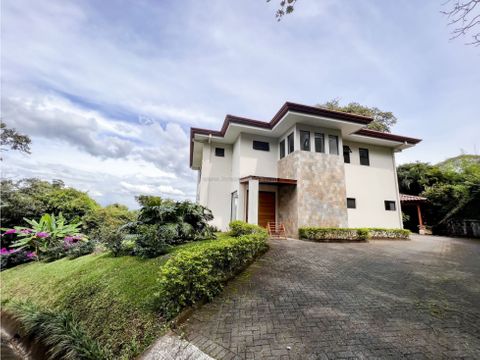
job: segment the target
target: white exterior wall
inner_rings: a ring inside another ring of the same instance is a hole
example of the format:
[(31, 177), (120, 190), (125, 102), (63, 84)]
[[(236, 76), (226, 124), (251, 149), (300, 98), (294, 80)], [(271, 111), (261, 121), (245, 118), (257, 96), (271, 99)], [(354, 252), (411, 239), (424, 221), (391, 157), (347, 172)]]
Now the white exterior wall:
[[(273, 177), (277, 177), (278, 145), (278, 139), (265, 137), (242, 133), (239, 138), (239, 152), (241, 155), (239, 165), (239, 178), (252, 175), (260, 176)], [(270, 145), (270, 151), (253, 150), (253, 140), (268, 142)]]
[[(356, 198), (356, 209), (347, 209), (348, 215), (348, 227), (372, 227), (395, 228), (402, 228), (401, 213), (396, 177), (393, 149), (365, 144), (349, 142), (345, 141), (344, 144), (349, 146), (352, 152), (350, 155), (350, 164), (344, 164), (345, 168), (345, 178), (347, 198)], [(369, 154), (370, 166), (360, 165), (359, 154), (359, 148), (365, 148), (369, 150)], [(386, 211), (384, 203), (385, 200), (395, 201), (396, 205), (396, 211)]]

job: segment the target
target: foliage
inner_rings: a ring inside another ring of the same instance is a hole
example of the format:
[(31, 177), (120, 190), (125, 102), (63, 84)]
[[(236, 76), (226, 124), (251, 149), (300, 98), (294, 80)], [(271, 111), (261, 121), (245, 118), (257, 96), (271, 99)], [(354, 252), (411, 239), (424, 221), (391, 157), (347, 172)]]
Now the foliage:
[(136, 201), (138, 202), (141, 207), (154, 206), (158, 206), (164, 204), (172, 204), (175, 202), (172, 200), (168, 199), (164, 199), (159, 196), (141, 195), (135, 197)]
[(2, 271), (15, 266), (28, 262), (32, 261), (36, 259), (36, 254), (33, 252), (24, 250), (14, 249), (10, 249), (2, 248), (0, 251), (0, 271)]
[(367, 228), (333, 228), (311, 227), (301, 227), (299, 231), (300, 238), (316, 241), (328, 241), (332, 240), (349, 241), (364, 241), (370, 239), (409, 239), (410, 231), (402, 229)]
[(225, 282), (242, 270), (258, 256), (267, 250), (266, 233), (258, 233), (234, 238), (225, 238), (187, 248), (172, 255), (160, 271), (159, 290), (155, 296), (157, 307), (165, 317), (171, 318), (178, 314), (184, 307), (197, 303), (198, 301), (211, 299), (220, 292)]
[[(294, 7), (297, 0), (281, 0), (279, 4), (279, 8), (277, 10), (275, 14), (277, 21), (280, 21), (283, 17), (284, 16), (293, 12), (294, 11)], [(265, 1), (269, 2), (272, 0), (267, 0)]]
[(48, 350), (47, 355), (50, 360), (56, 359), (75, 360), (79, 359), (88, 360), (99, 360), (107, 358), (96, 341), (86, 335), (84, 330), (77, 320), (71, 313), (66, 311), (56, 312), (49, 310), (42, 310), (30, 303), (16, 303), (8, 307), (15, 319), (20, 322), (27, 336), (32, 337), (45, 346)]
[(142, 225), (138, 225), (134, 251), (136, 255), (145, 258), (152, 258), (166, 253), (169, 248), (167, 244), (167, 239), (176, 236), (176, 226), (172, 224), (165, 225)]
[(231, 236), (236, 237), (258, 233), (262, 233), (260, 234), (266, 233), (266, 229), (263, 228), (259, 226), (251, 224), (238, 220), (229, 223), (230, 232), (229, 233)]
[(56, 180), (49, 182), (33, 178), (18, 181), (8, 180), (1, 180), (0, 186), (1, 198), (1, 222), (3, 227), (23, 226), (28, 224), (24, 223), (24, 218), (39, 218), (46, 213), (62, 213), (67, 221), (78, 221), (88, 214), (100, 208), (98, 204), (84, 192), (79, 191), (75, 189), (65, 187), (62, 181)]
[(376, 107), (368, 107), (355, 102), (351, 102), (346, 105), (340, 105), (339, 99), (334, 99), (322, 104), (316, 105), (319, 107), (325, 108), (329, 110), (332, 110), (345, 112), (364, 116), (371, 117), (374, 119), (367, 127), (370, 129), (379, 131), (384, 132), (390, 132), (392, 127), (397, 123), (397, 119), (393, 113), (380, 110)]
[(1, 121), (0, 124), (0, 144), (3, 151), (8, 150), (3, 147), (7, 147), (11, 150), (14, 150), (30, 154), (30, 149), (31, 139), (26, 135), (19, 133), (16, 129), (12, 128), (8, 128), (5, 122)]

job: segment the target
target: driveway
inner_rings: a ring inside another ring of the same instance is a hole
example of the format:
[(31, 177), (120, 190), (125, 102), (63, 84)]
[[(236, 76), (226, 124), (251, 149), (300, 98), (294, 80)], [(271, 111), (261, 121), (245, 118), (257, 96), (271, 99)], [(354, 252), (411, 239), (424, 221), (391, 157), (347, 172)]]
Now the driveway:
[(182, 329), (188, 341), (215, 359), (337, 359), (341, 358), (416, 359), (438, 359), (447, 358), (480, 359), (480, 241), (415, 235), (411, 241), (375, 241), (368, 243), (317, 243), (294, 240), (272, 240), (270, 251), (228, 285), (221, 295), (195, 312)]

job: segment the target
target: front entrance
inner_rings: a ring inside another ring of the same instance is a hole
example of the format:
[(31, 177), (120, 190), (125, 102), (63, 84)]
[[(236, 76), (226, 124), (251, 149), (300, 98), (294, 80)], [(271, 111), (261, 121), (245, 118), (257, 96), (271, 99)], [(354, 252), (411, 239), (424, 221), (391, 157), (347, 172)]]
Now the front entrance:
[(268, 222), (276, 222), (276, 212), (275, 214), (276, 203), (275, 192), (259, 191), (258, 208), (258, 225), (262, 227), (267, 227)]

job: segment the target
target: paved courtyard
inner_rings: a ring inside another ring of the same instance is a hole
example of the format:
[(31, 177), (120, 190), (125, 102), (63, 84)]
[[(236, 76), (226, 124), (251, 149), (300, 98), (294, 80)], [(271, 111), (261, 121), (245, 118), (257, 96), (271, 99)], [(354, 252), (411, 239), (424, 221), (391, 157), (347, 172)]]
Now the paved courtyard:
[(181, 330), (189, 341), (215, 359), (337, 359), (341, 358), (416, 359), (440, 359), (447, 358), (480, 359), (480, 241), (423, 236), (415, 236), (411, 241), (375, 241), (368, 243), (316, 243), (293, 240), (272, 242), (270, 251), (226, 287), (224, 292), (213, 301), (195, 312)]

